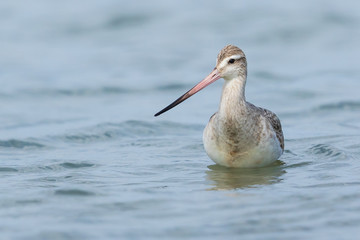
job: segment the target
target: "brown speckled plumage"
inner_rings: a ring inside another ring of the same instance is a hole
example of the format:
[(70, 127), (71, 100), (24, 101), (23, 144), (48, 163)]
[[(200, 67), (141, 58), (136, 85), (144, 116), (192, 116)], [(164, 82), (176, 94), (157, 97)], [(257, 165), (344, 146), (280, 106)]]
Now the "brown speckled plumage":
[(256, 111), (260, 112), (261, 115), (265, 117), (270, 124), (271, 126), (274, 130), (276, 134), (277, 139), (279, 140), (281, 149), (284, 150), (284, 137), (283, 135), (281, 123), (279, 119), (276, 114), (269, 110), (264, 108), (258, 107), (250, 103), (248, 103), (250, 107)]
[(217, 62), (219, 63), (223, 61), (224, 59), (233, 55), (241, 55), (245, 56), (244, 52), (239, 48), (233, 45), (227, 45), (220, 51), (217, 58)]

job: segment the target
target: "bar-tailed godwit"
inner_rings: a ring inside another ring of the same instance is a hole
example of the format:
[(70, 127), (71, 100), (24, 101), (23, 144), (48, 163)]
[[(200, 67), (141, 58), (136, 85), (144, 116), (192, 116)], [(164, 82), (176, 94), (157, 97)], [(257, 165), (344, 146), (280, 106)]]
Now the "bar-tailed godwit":
[(215, 163), (229, 167), (241, 167), (245, 168), (266, 166), (277, 160), (282, 154), (284, 150), (284, 139), (281, 124), (279, 118), (272, 112), (266, 109), (258, 107), (246, 101), (245, 96), (245, 87), (247, 76), (247, 63), (245, 55), (243, 51), (237, 47), (232, 45), (226, 45), (220, 52), (217, 57), (216, 66), (208, 76), (187, 92), (155, 115), (158, 116), (179, 104), (210, 84), (221, 78), (225, 80), (222, 91), (219, 109), (210, 119), (203, 133), (203, 139), (204, 147), (208, 155)]

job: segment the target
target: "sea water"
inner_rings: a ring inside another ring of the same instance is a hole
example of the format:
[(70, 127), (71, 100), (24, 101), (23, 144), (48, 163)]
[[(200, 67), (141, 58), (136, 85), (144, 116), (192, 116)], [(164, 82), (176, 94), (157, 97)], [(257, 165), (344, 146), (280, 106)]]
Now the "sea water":
[[(360, 232), (360, 70), (359, 66), (360, 18), (358, 1), (221, 1), (61, 1), (57, 2), (41, 0), (34, 3), (23, 1), (1, 1), (0, 6), (0, 123), (0, 239), (312, 239), (355, 239)], [(202, 131), (211, 115), (217, 111), (223, 79), (217, 82), (160, 117), (154, 119), (153, 115), (200, 81), (214, 68), (217, 52), (227, 44), (237, 45), (246, 53), (248, 61), (247, 101), (273, 111), (281, 118), (285, 139), (285, 153), (273, 166), (255, 169), (231, 169), (216, 165), (207, 157), (202, 144)]]

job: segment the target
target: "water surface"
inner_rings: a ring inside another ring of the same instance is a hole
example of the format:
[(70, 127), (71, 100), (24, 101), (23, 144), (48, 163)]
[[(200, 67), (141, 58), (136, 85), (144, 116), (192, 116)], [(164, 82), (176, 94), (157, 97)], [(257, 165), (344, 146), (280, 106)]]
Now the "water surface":
[[(352, 239), (360, 233), (360, 74), (358, 61), (360, 36), (359, 2), (355, 1), (303, 1), (299, 3), (276, 1), (239, 2), (235, 1), (144, 1), (136, 2), (108, 1), (58, 2), (39, 1), (31, 6), (25, 1), (3, 1), (0, 5), (1, 48), (0, 69), (0, 177), (0, 230), (2, 239), (210, 239), (236, 238), (255, 239)], [(248, 102), (273, 110), (281, 119), (285, 136), (285, 154), (273, 166), (256, 169), (231, 169), (217, 166), (207, 157), (202, 144), (202, 131), (210, 116), (217, 110), (221, 89), (222, 79), (161, 117), (153, 118), (154, 114), (202, 79), (213, 69), (218, 51), (228, 43), (239, 45), (247, 54), (249, 70), (246, 93)]]

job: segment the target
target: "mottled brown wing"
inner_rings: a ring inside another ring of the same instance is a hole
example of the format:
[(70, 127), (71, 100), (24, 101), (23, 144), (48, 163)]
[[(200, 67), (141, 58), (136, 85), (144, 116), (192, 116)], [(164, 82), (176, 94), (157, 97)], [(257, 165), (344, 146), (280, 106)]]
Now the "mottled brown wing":
[(260, 109), (263, 116), (268, 120), (275, 131), (276, 133), (276, 135), (280, 143), (282, 150), (284, 150), (284, 137), (283, 135), (281, 123), (279, 119), (276, 115), (276, 114), (266, 109), (258, 107), (258, 109)]

